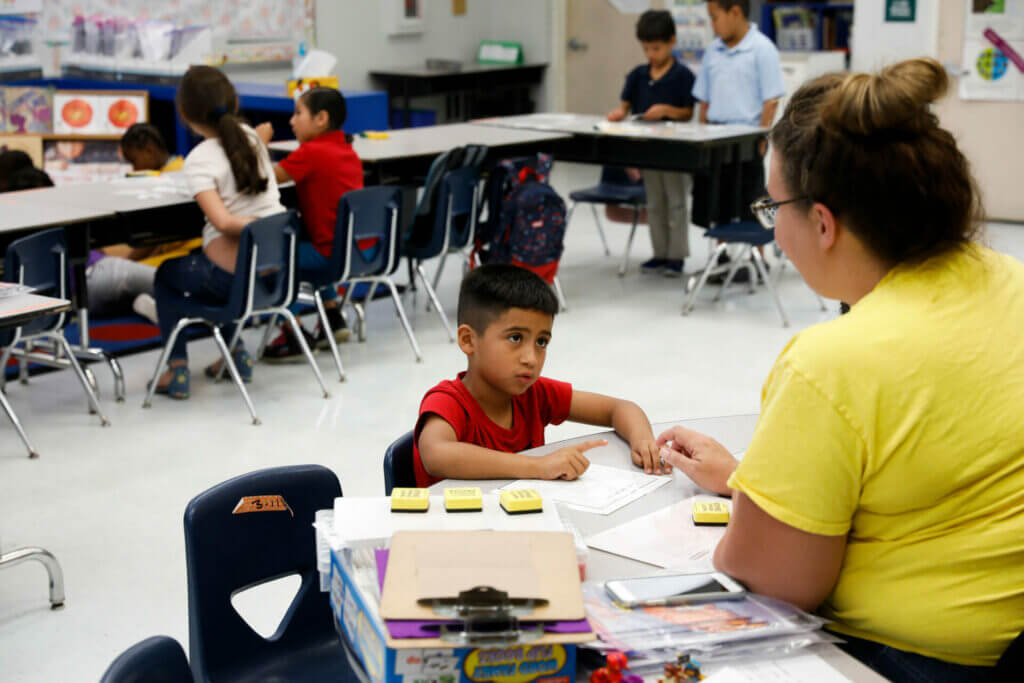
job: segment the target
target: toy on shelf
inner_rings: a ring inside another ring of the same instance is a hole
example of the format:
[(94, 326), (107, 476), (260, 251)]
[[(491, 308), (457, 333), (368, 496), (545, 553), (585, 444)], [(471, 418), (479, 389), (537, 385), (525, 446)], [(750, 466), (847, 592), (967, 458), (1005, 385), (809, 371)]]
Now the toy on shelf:
[(658, 683), (689, 683), (692, 681), (702, 681), (705, 677), (701, 672), (699, 663), (687, 654), (678, 654), (676, 663), (667, 663), (664, 667), (664, 677), (658, 679)]
[(625, 654), (618, 651), (612, 651), (606, 655), (606, 666), (598, 669), (593, 672), (590, 677), (590, 683), (643, 683), (642, 677), (630, 674), (624, 674), (628, 669), (628, 660)]

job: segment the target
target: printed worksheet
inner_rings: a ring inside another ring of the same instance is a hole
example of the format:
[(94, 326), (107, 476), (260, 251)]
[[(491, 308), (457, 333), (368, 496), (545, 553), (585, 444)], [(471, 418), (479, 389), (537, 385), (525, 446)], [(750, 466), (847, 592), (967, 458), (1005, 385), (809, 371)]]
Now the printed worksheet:
[(572, 481), (554, 481), (524, 480), (512, 482), (498, 490), (529, 488), (535, 489), (544, 499), (557, 501), (578, 510), (595, 514), (608, 515), (670, 482), (671, 476), (654, 476), (635, 471), (591, 464), (582, 476)]

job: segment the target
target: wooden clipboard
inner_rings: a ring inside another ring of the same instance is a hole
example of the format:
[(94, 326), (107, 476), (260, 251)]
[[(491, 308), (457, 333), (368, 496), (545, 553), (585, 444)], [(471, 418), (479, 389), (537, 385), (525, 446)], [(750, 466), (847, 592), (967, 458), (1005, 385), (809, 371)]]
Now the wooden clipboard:
[(510, 532), (488, 531), (462, 532), (406, 531), (395, 533), (392, 538), (380, 609), (381, 617), (388, 620), (429, 620), (438, 618), (430, 607), (418, 605), (417, 601), (422, 598), (457, 597), (460, 592), (480, 586), (488, 586), (508, 592), (510, 597), (548, 599), (548, 604), (519, 619), (523, 621), (563, 621), (584, 619), (585, 613), (573, 537), (567, 532)]

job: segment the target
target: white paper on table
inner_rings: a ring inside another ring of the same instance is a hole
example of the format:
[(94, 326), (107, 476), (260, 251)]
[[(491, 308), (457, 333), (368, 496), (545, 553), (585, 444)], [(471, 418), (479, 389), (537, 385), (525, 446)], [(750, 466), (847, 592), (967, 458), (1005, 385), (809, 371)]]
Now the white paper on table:
[(683, 500), (670, 506), (621, 525), (605, 530), (586, 539), (589, 547), (668, 569), (694, 571), (709, 571), (713, 569), (712, 560), (714, 550), (724, 534), (725, 527), (711, 526), (696, 526), (692, 520), (693, 501), (708, 500), (727, 503), (731, 507), (731, 503), (716, 496), (701, 494)]
[(544, 500), (555, 500), (578, 510), (595, 514), (608, 515), (670, 482), (670, 476), (655, 476), (629, 470), (591, 464), (583, 475), (572, 481), (519, 480), (511, 483), (498, 490), (528, 488), (536, 490)]
[(838, 672), (817, 655), (811, 654), (802, 654), (793, 656), (766, 660), (755, 660), (748, 663), (734, 663), (722, 669), (705, 679), (705, 683), (846, 683), (850, 680)]
[(342, 545), (372, 540), (389, 538), (397, 531), (415, 530), (432, 531), (470, 531), (485, 530), (508, 531), (566, 531), (555, 505), (544, 504), (542, 512), (530, 514), (510, 515), (500, 508), (499, 497), (494, 494), (484, 494), (483, 499), (483, 511), (450, 513), (445, 510), (443, 496), (430, 496), (430, 505), (427, 512), (390, 512), (390, 497), (340, 497), (335, 499), (333, 527), (335, 541)]

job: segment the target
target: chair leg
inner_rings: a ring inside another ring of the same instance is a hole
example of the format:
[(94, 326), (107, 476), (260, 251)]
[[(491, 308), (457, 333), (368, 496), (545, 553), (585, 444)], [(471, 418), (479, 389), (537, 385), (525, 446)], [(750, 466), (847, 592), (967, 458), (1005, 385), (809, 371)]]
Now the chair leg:
[(109, 367), (114, 379), (114, 385), (115, 401), (121, 403), (125, 401), (125, 384), (123, 372), (117, 359), (104, 352), (102, 357)]
[(388, 278), (382, 283), (388, 286), (395, 306), (396, 312), (399, 317), (416, 356), (417, 362), (422, 362), (422, 355), (420, 349), (401, 302), (397, 289), (391, 280)]
[[(327, 316), (319, 290), (314, 291), (314, 301), (316, 305), (322, 328), (328, 341), (329, 345), (339, 376), (339, 382), (345, 382), (345, 374), (339, 350), (328, 320)], [(274, 317), (276, 320), (276, 313)]]
[[(603, 225), (598, 212), (596, 204), (590, 203), (595, 224), (599, 234), (606, 256), (610, 256), (611, 255), (605, 232), (603, 229)], [(566, 223), (568, 227), (568, 217)]]
[(150, 408), (152, 399), (155, 393), (158, 381), (161, 373), (167, 365), (170, 353), (179, 335), (187, 326), (195, 321), (185, 318), (178, 321), (165, 343), (151, 380), (148, 385), (147, 391), (142, 408)]
[(24, 429), (20, 421), (6, 397), (4, 392), (0, 390), (0, 406), (10, 419), (23, 443), (28, 451), (28, 458), (33, 459), (39, 457), (38, 453), (30, 442)]
[[(0, 356), (0, 391), (6, 391), (6, 371), (9, 362), (12, 355), (13, 349), (18, 340), (14, 340), (9, 346), (5, 348)], [(19, 372), (20, 370), (20, 362), (19, 364)]]
[(568, 308), (566, 298), (559, 279), (557, 275), (553, 278), (553, 286), (555, 293), (560, 305), (561, 312), (567, 312)]
[[(301, 348), (314, 373), (315, 376), (322, 389), (324, 399), (330, 398), (330, 394), (325, 384), (323, 377), (314, 357), (306, 341), (299, 328), (299, 324), (293, 313), (286, 308), (282, 308), (281, 313), (290, 325), (299, 342)], [(333, 338), (329, 325), (324, 328), (326, 336)]]
[(731, 286), (736, 274), (744, 261), (745, 254), (741, 251), (732, 262), (726, 277), (721, 287), (716, 293), (712, 300), (715, 302), (719, 301), (727, 289)]
[(632, 244), (634, 239), (638, 221), (638, 212), (636, 212), (632, 223), (625, 247), (621, 264), (618, 273), (620, 277), (624, 276), (628, 267), (628, 262)]
[(353, 304), (353, 309), (356, 313), (358, 324), (358, 342), (366, 342), (366, 315), (364, 305), (357, 303)]
[(18, 379), (21, 384), (26, 385), (29, 383), (28, 363), (25, 359), (19, 359), (18, 366)]
[(262, 336), (260, 344), (257, 351), (256, 358), (258, 360), (262, 359), (266, 349), (269, 344), (271, 335), (277, 323), (277, 314), (273, 313), (267, 323), (266, 327)]
[(65, 599), (63, 573), (60, 565), (55, 556), (47, 550), (37, 547), (24, 547), (0, 554), (0, 568), (13, 566), (28, 560), (34, 560), (40, 562), (46, 568), (49, 579), (49, 599), (51, 603), (51, 609), (56, 610), (63, 607)]
[[(241, 337), (242, 330), (246, 321), (245, 319), (238, 321), (228, 347), (230, 352), (234, 351)], [(219, 382), (222, 380), (225, 370), (225, 364), (222, 364), (215, 377), (213, 382)], [(229, 362), (233, 366), (233, 360)]]
[(438, 267), (432, 284), (435, 290), (438, 288), (445, 264), (447, 256), (447, 252), (443, 252), (440, 256)]
[(233, 380), (238, 388), (249, 411), (252, 418), (252, 425), (259, 425), (260, 421), (257, 416), (253, 405), (247, 391), (235, 365), (231, 357), (231, 352), (227, 346), (219, 329), (216, 325), (212, 325), (213, 335), (216, 343), (222, 354), (224, 361), (223, 365), (226, 366)]
[(102, 426), (109, 426), (110, 422), (102, 411), (95, 393), (92, 388), (70, 346), (63, 334), (55, 334), (54, 339), (64, 350), (75, 373), (87, 394), (90, 404), (100, 418)]
[(416, 270), (420, 277), (428, 296), (429, 301), (432, 302), (437, 311), (451, 342), (455, 343), (455, 335), (451, 327), (450, 322), (440, 303), (435, 290), (428, 281), (424, 270), (421, 264), (417, 263)]
[(704, 287), (720, 255), (727, 250), (727, 245), (723, 243), (710, 252), (709, 258), (707, 264), (703, 270), (697, 284), (690, 293), (684, 304), (682, 311), (682, 315), (688, 315), (694, 308), (698, 294)]
[(764, 266), (763, 257), (757, 249), (752, 249), (753, 263), (763, 279), (773, 298), (777, 308), (784, 327), (789, 327), (789, 322), (782, 305), (776, 289), (768, 277), (767, 271)]

